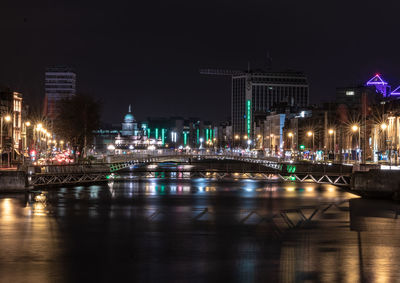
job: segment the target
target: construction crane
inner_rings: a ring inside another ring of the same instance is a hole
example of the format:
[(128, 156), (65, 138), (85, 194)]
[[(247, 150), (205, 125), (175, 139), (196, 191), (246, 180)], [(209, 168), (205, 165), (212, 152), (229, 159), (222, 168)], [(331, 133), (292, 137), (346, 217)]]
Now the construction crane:
[(219, 69), (200, 69), (200, 74), (207, 75), (215, 75), (230, 76), (241, 75), (245, 73), (244, 71), (235, 70)]

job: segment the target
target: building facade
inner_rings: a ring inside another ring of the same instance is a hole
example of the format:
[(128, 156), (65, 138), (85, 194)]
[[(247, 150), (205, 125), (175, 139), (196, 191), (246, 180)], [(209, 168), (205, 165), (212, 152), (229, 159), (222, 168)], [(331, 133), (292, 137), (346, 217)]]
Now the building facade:
[(254, 131), (253, 127), (254, 117), (255, 113), (267, 113), (271, 108), (280, 103), (285, 102), (290, 105), (295, 106), (304, 107), (309, 104), (309, 87), (307, 78), (303, 73), (290, 71), (286, 72), (254, 72), (250, 71), (239, 74), (232, 75), (232, 104), (231, 111), (232, 123), (234, 135), (242, 136), (246, 134), (249, 139), (254, 139)]
[(46, 69), (45, 76), (45, 93), (44, 110), (44, 114), (51, 122), (55, 119), (59, 113), (60, 101), (70, 98), (76, 94), (76, 74), (72, 68), (61, 66), (56, 67), (50, 67)]
[(4, 164), (4, 162), (9, 163), (14, 161), (23, 155), (27, 148), (26, 135), (26, 125), (23, 121), (23, 111), (22, 102), (23, 98), (21, 93), (9, 90), (11, 89), (4, 88), (0, 90), (0, 137), (1, 163)]

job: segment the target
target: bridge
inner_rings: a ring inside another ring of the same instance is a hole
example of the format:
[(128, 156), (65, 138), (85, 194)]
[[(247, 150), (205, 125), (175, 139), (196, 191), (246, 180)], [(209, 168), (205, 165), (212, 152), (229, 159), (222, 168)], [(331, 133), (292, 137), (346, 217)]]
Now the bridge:
[(353, 167), (335, 164), (329, 165), (306, 163), (292, 163), (279, 161), (273, 159), (235, 155), (201, 154), (178, 154), (173, 152), (168, 154), (140, 155), (136, 154), (128, 155), (108, 156), (106, 162), (83, 165), (51, 165), (30, 167), (28, 171), (28, 182), (30, 186), (36, 187), (54, 185), (66, 185), (103, 182), (113, 179), (122, 179), (124, 175), (119, 173), (129, 170), (130, 178), (144, 179), (151, 178), (186, 179), (195, 178), (205, 178), (217, 180), (231, 180), (248, 179), (281, 182), (309, 182), (321, 184), (330, 184), (340, 186), (349, 186)]

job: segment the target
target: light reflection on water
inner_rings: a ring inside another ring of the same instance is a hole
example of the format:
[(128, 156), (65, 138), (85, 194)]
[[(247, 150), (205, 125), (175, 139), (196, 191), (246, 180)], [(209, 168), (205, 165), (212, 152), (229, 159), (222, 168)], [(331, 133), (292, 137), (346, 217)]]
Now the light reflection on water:
[(302, 281), (345, 282), (394, 282), (399, 278), (400, 242), (399, 204), (387, 201), (362, 200), (331, 185), (300, 184), (290, 183), (282, 185), (246, 180), (235, 182), (219, 182), (197, 179), (190, 181), (162, 181), (154, 179), (149, 181), (114, 182), (104, 185), (82, 186), (46, 190), (25, 195), (6, 195), (0, 196), (0, 282), (20, 281), (45, 282), (72, 282), (92, 280), (125, 282), (127, 277), (140, 282), (148, 281), (245, 282), (298, 282)]

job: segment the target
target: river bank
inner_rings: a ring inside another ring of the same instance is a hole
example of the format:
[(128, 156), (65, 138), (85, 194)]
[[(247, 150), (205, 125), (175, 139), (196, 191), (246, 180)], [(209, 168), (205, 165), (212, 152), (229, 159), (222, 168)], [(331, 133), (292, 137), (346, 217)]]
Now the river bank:
[(0, 193), (17, 192), (24, 192), (28, 190), (29, 189), (27, 181), (26, 174), (24, 171), (0, 171)]

